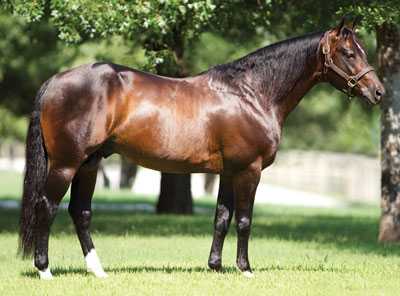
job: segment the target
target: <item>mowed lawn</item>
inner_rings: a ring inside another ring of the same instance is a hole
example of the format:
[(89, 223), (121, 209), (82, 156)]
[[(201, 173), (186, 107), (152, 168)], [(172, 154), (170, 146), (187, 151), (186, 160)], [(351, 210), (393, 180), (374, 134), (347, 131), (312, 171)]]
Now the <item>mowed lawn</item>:
[[(256, 277), (250, 279), (243, 277), (235, 268), (236, 239), (233, 226), (224, 247), (224, 273), (213, 273), (207, 267), (207, 260), (212, 237), (212, 225), (214, 201), (207, 199), (196, 204), (202, 209), (201, 214), (190, 216), (155, 215), (151, 213), (95, 210), (92, 224), (94, 242), (104, 266), (109, 275), (108, 279), (97, 279), (87, 274), (79, 245), (70, 219), (64, 210), (59, 212), (54, 225), (50, 242), (50, 262), (55, 279), (49, 282), (40, 281), (33, 269), (31, 260), (23, 261), (16, 256), (18, 210), (0, 210), (0, 295), (225, 295), (398, 295), (400, 290), (400, 245), (383, 246), (377, 243), (379, 209), (372, 207), (355, 207), (343, 209), (322, 209), (290, 208), (262, 205), (256, 206), (250, 246), (250, 257)], [(154, 204), (154, 199), (133, 196), (128, 192), (98, 191), (94, 200), (102, 203), (125, 202)], [(19, 199), (19, 177), (0, 173), (0, 199)]]

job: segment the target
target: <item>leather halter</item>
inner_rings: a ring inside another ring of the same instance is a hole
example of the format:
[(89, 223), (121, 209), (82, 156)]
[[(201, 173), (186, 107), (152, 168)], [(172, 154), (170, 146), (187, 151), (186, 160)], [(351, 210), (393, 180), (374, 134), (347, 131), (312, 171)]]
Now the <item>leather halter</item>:
[(325, 75), (328, 71), (330, 69), (346, 81), (347, 89), (341, 89), (347, 95), (349, 99), (355, 96), (352, 92), (355, 86), (357, 86), (359, 82), (363, 76), (370, 72), (375, 71), (371, 66), (367, 66), (355, 75), (350, 75), (345, 72), (337, 66), (335, 65), (331, 56), (328, 34), (330, 32), (326, 32), (323, 38), (322, 51), (324, 58), (324, 65), (323, 72)]

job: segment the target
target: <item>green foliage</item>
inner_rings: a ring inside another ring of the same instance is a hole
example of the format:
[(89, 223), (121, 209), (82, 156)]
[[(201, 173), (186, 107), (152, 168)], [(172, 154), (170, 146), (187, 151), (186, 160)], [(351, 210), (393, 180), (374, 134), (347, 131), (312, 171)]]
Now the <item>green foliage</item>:
[(376, 0), (372, 1), (365, 0), (363, 1), (357, 1), (352, 3), (349, 1), (338, 8), (337, 13), (342, 15), (347, 14), (351, 14), (355, 16), (359, 16), (362, 18), (362, 22), (365, 27), (371, 31), (384, 23), (392, 23), (396, 24), (400, 23), (400, 0)]
[(72, 48), (67, 48), (58, 42), (56, 32), (48, 24), (41, 22), (33, 26), (25, 22), (20, 18), (0, 13), (0, 104), (8, 108), (18, 114), (26, 114), (30, 112), (33, 100), (38, 89), (42, 83), (59, 70), (62, 65), (66, 65), (73, 60), (76, 54), (76, 50)]
[[(152, 1), (114, 1), (74, 0), (68, 1), (56, 0), (49, 3), (51, 21), (59, 30), (59, 38), (65, 41), (75, 43), (83, 41), (89, 38), (102, 38), (116, 34), (131, 37), (128, 39), (144, 38), (151, 47), (163, 48), (176, 42), (174, 34), (176, 30), (182, 31), (187, 39), (191, 39), (198, 34), (202, 27), (207, 26), (215, 6), (211, 1), (178, 1), (174, 0)], [(10, 1), (15, 13), (22, 15), (29, 21), (36, 21), (43, 17), (45, 9), (44, 1)]]
[(46, 0), (37, 0), (33, 1), (25, 0), (10, 0), (12, 1), (4, 0), (0, 0), (1, 6), (4, 10), (10, 10), (16, 15), (24, 17), (28, 22), (39, 21), (43, 16), (45, 12), (45, 8)]
[(245, 42), (240, 39), (236, 40), (227, 39), (225, 35), (208, 32), (202, 34), (197, 42), (193, 44), (193, 46), (189, 47), (185, 54), (185, 59), (190, 73), (198, 73), (206, 70), (213, 66), (229, 62), (239, 58), (260, 47), (266, 42), (270, 43), (276, 40), (275, 38), (267, 35), (261, 34), (251, 38)]
[(172, 68), (177, 67), (184, 71), (181, 59), (186, 48), (203, 32), (207, 29), (226, 33), (227, 36), (246, 36), (250, 32), (254, 32), (257, 24), (265, 24), (268, 13), (269, 1), (248, 1), (174, 0), (152, 1), (112, 1), (78, 0), (65, 1), (61, 0), (47, 1), (11, 1), (5, 1), (14, 13), (22, 16), (29, 22), (35, 22), (45, 17), (57, 28), (59, 38), (68, 43), (80, 43), (92, 39), (103, 39), (118, 35), (142, 45), (148, 58), (148, 69)]
[(338, 91), (332, 92), (331, 87), (325, 86), (319, 86), (306, 96), (300, 104), (292, 113), (289, 117), (284, 128), (282, 146), (285, 149), (310, 149), (369, 154), (372, 155), (377, 155), (379, 148), (379, 109), (376, 108), (372, 109), (359, 99), (354, 99), (350, 103), (343, 94)]
[[(79, 53), (73, 61), (71, 66), (77, 66), (82, 64), (91, 63), (95, 61), (107, 61), (140, 69), (143, 69), (147, 64), (147, 60), (143, 48), (130, 41), (126, 40), (119, 36), (114, 36), (108, 39), (92, 41), (91, 40), (77, 46)], [(67, 68), (70, 66), (66, 65), (62, 68)]]
[(8, 139), (15, 139), (21, 141), (25, 140), (25, 135), (27, 127), (27, 122), (25, 118), (17, 116), (8, 110), (3, 107), (0, 107), (0, 131), (1, 141)]

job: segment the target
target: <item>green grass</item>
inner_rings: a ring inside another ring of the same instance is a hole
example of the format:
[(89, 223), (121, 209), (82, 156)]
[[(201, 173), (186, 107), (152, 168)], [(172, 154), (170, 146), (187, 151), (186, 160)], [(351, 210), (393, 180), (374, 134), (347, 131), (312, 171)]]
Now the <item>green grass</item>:
[[(228, 236), (224, 249), (223, 262), (226, 270), (222, 273), (214, 273), (207, 269), (207, 259), (211, 242), (213, 213), (213, 203), (204, 200), (200, 205), (206, 212), (192, 216), (170, 216), (141, 213), (106, 211), (96, 211), (92, 222), (93, 236), (97, 251), (109, 276), (107, 280), (98, 280), (85, 272), (81, 251), (70, 220), (65, 211), (60, 211), (53, 227), (50, 245), (50, 262), (55, 278), (52, 282), (39, 281), (30, 261), (23, 261), (16, 257), (18, 212), (14, 210), (0, 210), (0, 295), (224, 295), (397, 295), (400, 288), (400, 247), (395, 245), (385, 246), (377, 243), (379, 208), (363, 207), (340, 209), (316, 209), (275, 207), (257, 205), (250, 244), (250, 259), (256, 275), (253, 279), (244, 278), (235, 268), (236, 241), (234, 227)], [(95, 200), (110, 202), (114, 200), (138, 202), (144, 201), (144, 197), (131, 197), (128, 192), (97, 192)], [(17, 199), (17, 191), (2, 193), (6, 189), (0, 188), (0, 196), (4, 199)]]

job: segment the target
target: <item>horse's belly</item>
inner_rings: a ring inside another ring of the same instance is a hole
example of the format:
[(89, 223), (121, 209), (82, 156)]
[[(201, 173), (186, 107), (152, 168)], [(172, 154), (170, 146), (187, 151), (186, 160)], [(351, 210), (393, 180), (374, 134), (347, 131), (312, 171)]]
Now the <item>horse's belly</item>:
[(120, 134), (114, 141), (114, 151), (123, 155), (134, 163), (151, 169), (173, 173), (210, 172), (219, 173), (222, 169), (222, 155), (214, 145), (210, 144), (209, 138), (203, 134), (196, 137), (194, 136), (195, 132), (191, 133), (183, 130), (179, 133), (174, 132), (172, 135), (167, 133), (160, 133), (157, 128), (153, 128), (138, 133), (133, 129), (126, 134)]
[(168, 154), (158, 154), (157, 151), (139, 152), (132, 147), (125, 149), (117, 149), (118, 153), (122, 154), (132, 162), (147, 168), (170, 173), (219, 173), (223, 170), (221, 153), (208, 153), (201, 155), (194, 155), (190, 157), (185, 157), (177, 155), (172, 155), (170, 151)]

